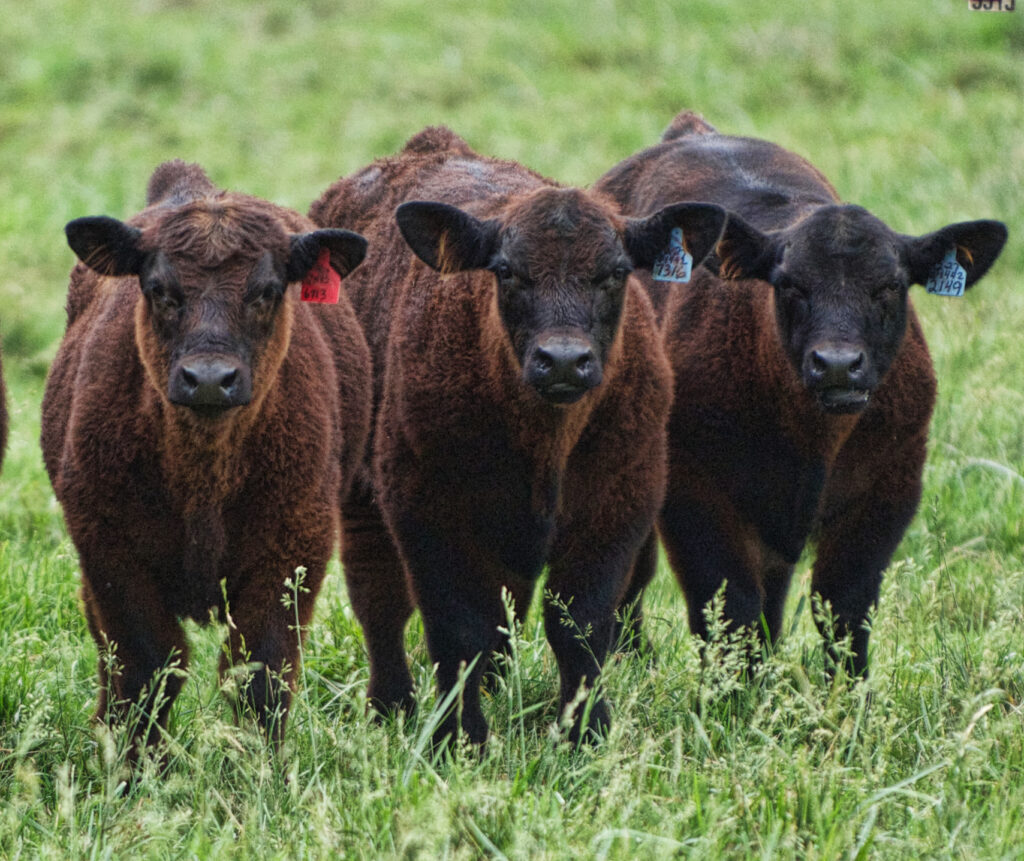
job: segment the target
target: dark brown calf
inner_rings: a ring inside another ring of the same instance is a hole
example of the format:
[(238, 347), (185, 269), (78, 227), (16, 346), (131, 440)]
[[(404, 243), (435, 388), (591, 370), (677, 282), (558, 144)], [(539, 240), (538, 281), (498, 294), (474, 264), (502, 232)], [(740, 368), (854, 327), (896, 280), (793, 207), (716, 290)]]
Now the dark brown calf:
[[(457, 683), (461, 665), (473, 665), (462, 695), (462, 728), (474, 743), (484, 742), (488, 727), (480, 707), (479, 682), (493, 650), (503, 648), (503, 587), (523, 613), (545, 565), (549, 572), (544, 624), (560, 669), (563, 711), (583, 686), (593, 686), (610, 643), (615, 608), (624, 591), (636, 551), (650, 531), (664, 488), (665, 427), (671, 396), (670, 378), (647, 297), (629, 270), (650, 266), (678, 226), (693, 257), (699, 261), (720, 235), (725, 214), (717, 206), (669, 206), (647, 219), (625, 219), (601, 196), (557, 186), (517, 164), (480, 157), (448, 129), (431, 128), (412, 138), (398, 157), (383, 159), (332, 186), (311, 209), (312, 219), (323, 226), (346, 223), (371, 238), (367, 263), (346, 285), (374, 353), (376, 414), (372, 485), (343, 508), (344, 562), (352, 603), (365, 632), (371, 663), (370, 700), (382, 709), (410, 705), (414, 686), (404, 658), (403, 631), (414, 606), (420, 609), (442, 699)], [(584, 723), (581, 707), (574, 716), (572, 737), (608, 724), (608, 706), (598, 698)], [(459, 724), (453, 708), (436, 734), (437, 741), (454, 736)]]
[[(297, 669), (301, 626), (307, 626), (336, 536), (340, 497), (360, 461), (368, 434), (371, 381), (368, 349), (346, 295), (335, 306), (300, 303), (298, 282), (327, 265), (343, 277), (364, 257), (365, 239), (343, 230), (318, 230), (302, 215), (255, 198), (215, 189), (198, 166), (175, 161), (160, 166), (150, 180), (147, 209), (126, 223), (105, 217), (76, 219), (67, 226), (68, 242), (81, 261), (71, 273), (66, 334), (50, 373), (43, 403), (42, 441), (45, 463), (81, 561), (85, 614), (100, 653), (98, 717), (120, 719), (141, 699), (144, 715), (135, 733), (137, 742), (155, 742), (182, 681), (170, 673), (157, 709), (155, 682), (162, 667), (187, 664), (188, 648), (179, 619), (227, 620), (230, 659), (222, 656), (221, 673), (232, 663), (260, 665), (245, 687), (244, 699), (273, 739), (281, 737)], [(292, 610), (281, 603), (298, 566), (307, 568)]]
[[(866, 672), (869, 610), (877, 599), (882, 575), (918, 505), (935, 382), (927, 348), (908, 296), (909, 286), (936, 280), (942, 267), (963, 269), (967, 288), (985, 274), (1005, 243), (1006, 226), (994, 221), (960, 222), (919, 238), (897, 234), (863, 208), (841, 203), (823, 175), (801, 158), (767, 142), (721, 135), (693, 113), (681, 113), (659, 143), (621, 162), (597, 183), (596, 189), (614, 197), (627, 212), (642, 216), (673, 200), (708, 200), (730, 209), (730, 219), (716, 252), (688, 286), (647, 282), (658, 307), (665, 342), (675, 373), (675, 400), (670, 425), (668, 494), (657, 527), (687, 598), (691, 629), (705, 636), (704, 606), (725, 582), (725, 614), (734, 625), (764, 625), (770, 638), (778, 636), (791, 571), (809, 537), (818, 539), (811, 589), (830, 603), (837, 629), (822, 632), (829, 638), (852, 634), (852, 670)], [(628, 599), (636, 599), (653, 572), (653, 553), (646, 572), (637, 576)]]

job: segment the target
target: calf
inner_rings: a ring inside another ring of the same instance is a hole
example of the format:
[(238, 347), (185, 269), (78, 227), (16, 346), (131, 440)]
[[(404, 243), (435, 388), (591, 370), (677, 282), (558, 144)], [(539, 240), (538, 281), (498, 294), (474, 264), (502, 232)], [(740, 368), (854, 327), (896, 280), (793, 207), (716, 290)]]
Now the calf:
[[(546, 565), (549, 573), (544, 625), (560, 669), (562, 712), (582, 688), (594, 685), (610, 642), (615, 608), (624, 591), (636, 551), (649, 532), (663, 495), (670, 377), (648, 300), (630, 270), (649, 266), (677, 227), (697, 261), (717, 242), (725, 219), (720, 207), (670, 204), (646, 219), (623, 219), (603, 197), (552, 183), (515, 163), (480, 157), (447, 128), (430, 128), (413, 137), (398, 156), (382, 160), (334, 185), (314, 204), (310, 215), (319, 225), (350, 224), (372, 239), (367, 265), (346, 285), (370, 342), (376, 370), (372, 484), (343, 507), (344, 565), (353, 606), (365, 632), (371, 667), (369, 698), (380, 709), (411, 705), (413, 684), (404, 656), (403, 631), (414, 606), (419, 607), (442, 698), (456, 686), (462, 665), (471, 666), (462, 694), (461, 727), (472, 742), (482, 744), (488, 732), (479, 697), (479, 679), (494, 649), (503, 647), (503, 588), (521, 613), (528, 608), (535, 582)], [(608, 706), (598, 698), (584, 721), (581, 707), (574, 716), (571, 738), (608, 725)], [(437, 730), (435, 740), (452, 739), (459, 728), (454, 707)]]
[[(162, 696), (155, 690), (158, 671), (174, 663), (184, 670), (189, 652), (179, 618), (207, 622), (213, 614), (229, 623), (222, 673), (234, 662), (258, 667), (243, 689), (245, 702), (275, 742), (283, 731), (299, 657), (299, 645), (336, 538), (341, 494), (360, 461), (368, 433), (371, 383), (368, 348), (344, 293), (336, 306), (300, 303), (298, 282), (315, 277), (328, 281), (347, 274), (365, 256), (365, 239), (345, 230), (318, 230), (301, 215), (255, 198), (217, 190), (198, 166), (176, 161), (159, 166), (149, 182), (147, 209), (126, 223), (107, 217), (76, 218), (66, 229), (69, 244), (81, 261), (71, 273), (67, 330), (48, 378), (42, 413), (42, 444), (46, 467), (81, 560), (83, 609), (100, 653), (98, 717), (120, 719), (140, 698), (144, 713), (131, 747), (155, 741), (181, 684), (180, 674), (168, 674)], [(298, 565), (307, 568), (292, 609), (281, 602)]]
[[(668, 491), (657, 527), (687, 599), (691, 630), (706, 636), (704, 606), (725, 583), (725, 615), (734, 626), (762, 626), (771, 640), (780, 632), (784, 601), (793, 568), (809, 536), (818, 542), (811, 589), (830, 604), (836, 628), (822, 632), (829, 639), (852, 635), (851, 670), (866, 673), (869, 611), (877, 599), (882, 575), (918, 505), (936, 383), (927, 347), (908, 296), (909, 286), (942, 280), (944, 267), (961, 272), (967, 288), (982, 277), (999, 254), (1008, 232), (995, 220), (957, 223), (920, 237), (899, 235), (862, 207), (841, 203), (825, 176), (798, 156), (765, 141), (721, 135), (691, 112), (675, 118), (660, 143), (623, 161), (597, 182), (596, 189), (615, 198), (626, 212), (644, 215), (675, 199), (715, 201), (731, 212), (717, 251), (689, 285), (670, 288), (644, 278), (657, 300), (664, 341), (675, 372), (675, 401), (670, 423)], [(628, 599), (636, 599), (653, 572), (653, 553), (645, 573), (638, 572)]]

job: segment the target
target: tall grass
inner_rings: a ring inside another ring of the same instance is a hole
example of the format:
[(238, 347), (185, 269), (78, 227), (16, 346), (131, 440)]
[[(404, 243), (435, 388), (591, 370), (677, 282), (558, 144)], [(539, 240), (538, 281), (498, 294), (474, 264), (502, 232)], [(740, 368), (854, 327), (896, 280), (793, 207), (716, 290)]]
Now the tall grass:
[[(1024, 265), (1024, 14), (969, 13), (964, 2), (635, 2), (544, 0), (287, 2), (283, 0), (113, 0), (104, 4), (35, 0), (5, 8), (0, 37), (0, 314), (12, 425), (0, 502), (0, 857), (500, 857), (1016, 858), (1024, 825), (1024, 298), (1017, 276)], [(199, 160), (217, 183), (303, 209), (331, 180), (393, 150), (425, 124), (446, 122), (481, 152), (513, 158), (568, 183), (587, 184), (625, 155), (653, 142), (681, 107), (695, 107), (723, 131), (768, 137), (812, 159), (848, 200), (867, 206), (897, 230), (920, 233), (963, 218), (998, 217), (1010, 224), (1011, 241), (991, 275), (961, 300), (916, 297), (941, 380), (922, 505), (886, 577), (874, 623), (871, 678), (865, 685), (827, 682), (808, 600), (808, 558), (797, 571), (782, 643), (751, 684), (740, 684), (730, 658), (705, 667), (686, 628), (683, 601), (666, 568), (651, 589), (646, 617), (657, 661), (611, 660), (603, 677), (615, 722), (603, 745), (575, 751), (559, 743), (556, 669), (536, 614), (515, 629), (512, 665), (485, 702), (494, 736), (482, 757), (463, 750), (449, 763), (430, 758), (432, 681), (421, 630), (414, 623), (407, 640), (421, 697), (419, 717), (377, 725), (363, 709), (369, 667), (335, 562), (305, 644), (300, 686), (282, 755), (273, 756), (251, 724), (237, 724), (214, 679), (221, 631), (190, 626), (193, 666), (168, 728), (166, 774), (151, 765), (130, 788), (124, 783), (124, 734), (93, 725), (97, 657), (76, 603), (77, 563), (37, 453), (38, 413), (44, 377), (63, 327), (62, 305), (72, 256), (62, 240), (63, 223), (86, 213), (127, 216), (141, 207), (147, 175), (165, 157)]]

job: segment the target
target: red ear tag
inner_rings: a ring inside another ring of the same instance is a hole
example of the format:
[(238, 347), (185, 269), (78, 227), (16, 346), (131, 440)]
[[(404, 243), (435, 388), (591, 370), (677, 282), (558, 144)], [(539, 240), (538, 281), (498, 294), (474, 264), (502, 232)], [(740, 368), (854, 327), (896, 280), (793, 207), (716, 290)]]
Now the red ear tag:
[(302, 282), (301, 287), (301, 300), (305, 302), (317, 303), (334, 304), (338, 302), (340, 293), (341, 277), (330, 264), (330, 250), (322, 247), (317, 261)]

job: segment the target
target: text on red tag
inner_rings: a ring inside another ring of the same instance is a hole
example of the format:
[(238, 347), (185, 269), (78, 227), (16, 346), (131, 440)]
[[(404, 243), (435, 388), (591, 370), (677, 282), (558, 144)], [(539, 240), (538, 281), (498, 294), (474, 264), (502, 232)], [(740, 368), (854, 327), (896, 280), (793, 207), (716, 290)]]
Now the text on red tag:
[(340, 294), (341, 277), (330, 264), (330, 250), (322, 247), (317, 261), (306, 276), (301, 285), (301, 300), (305, 302), (333, 304), (338, 302)]

